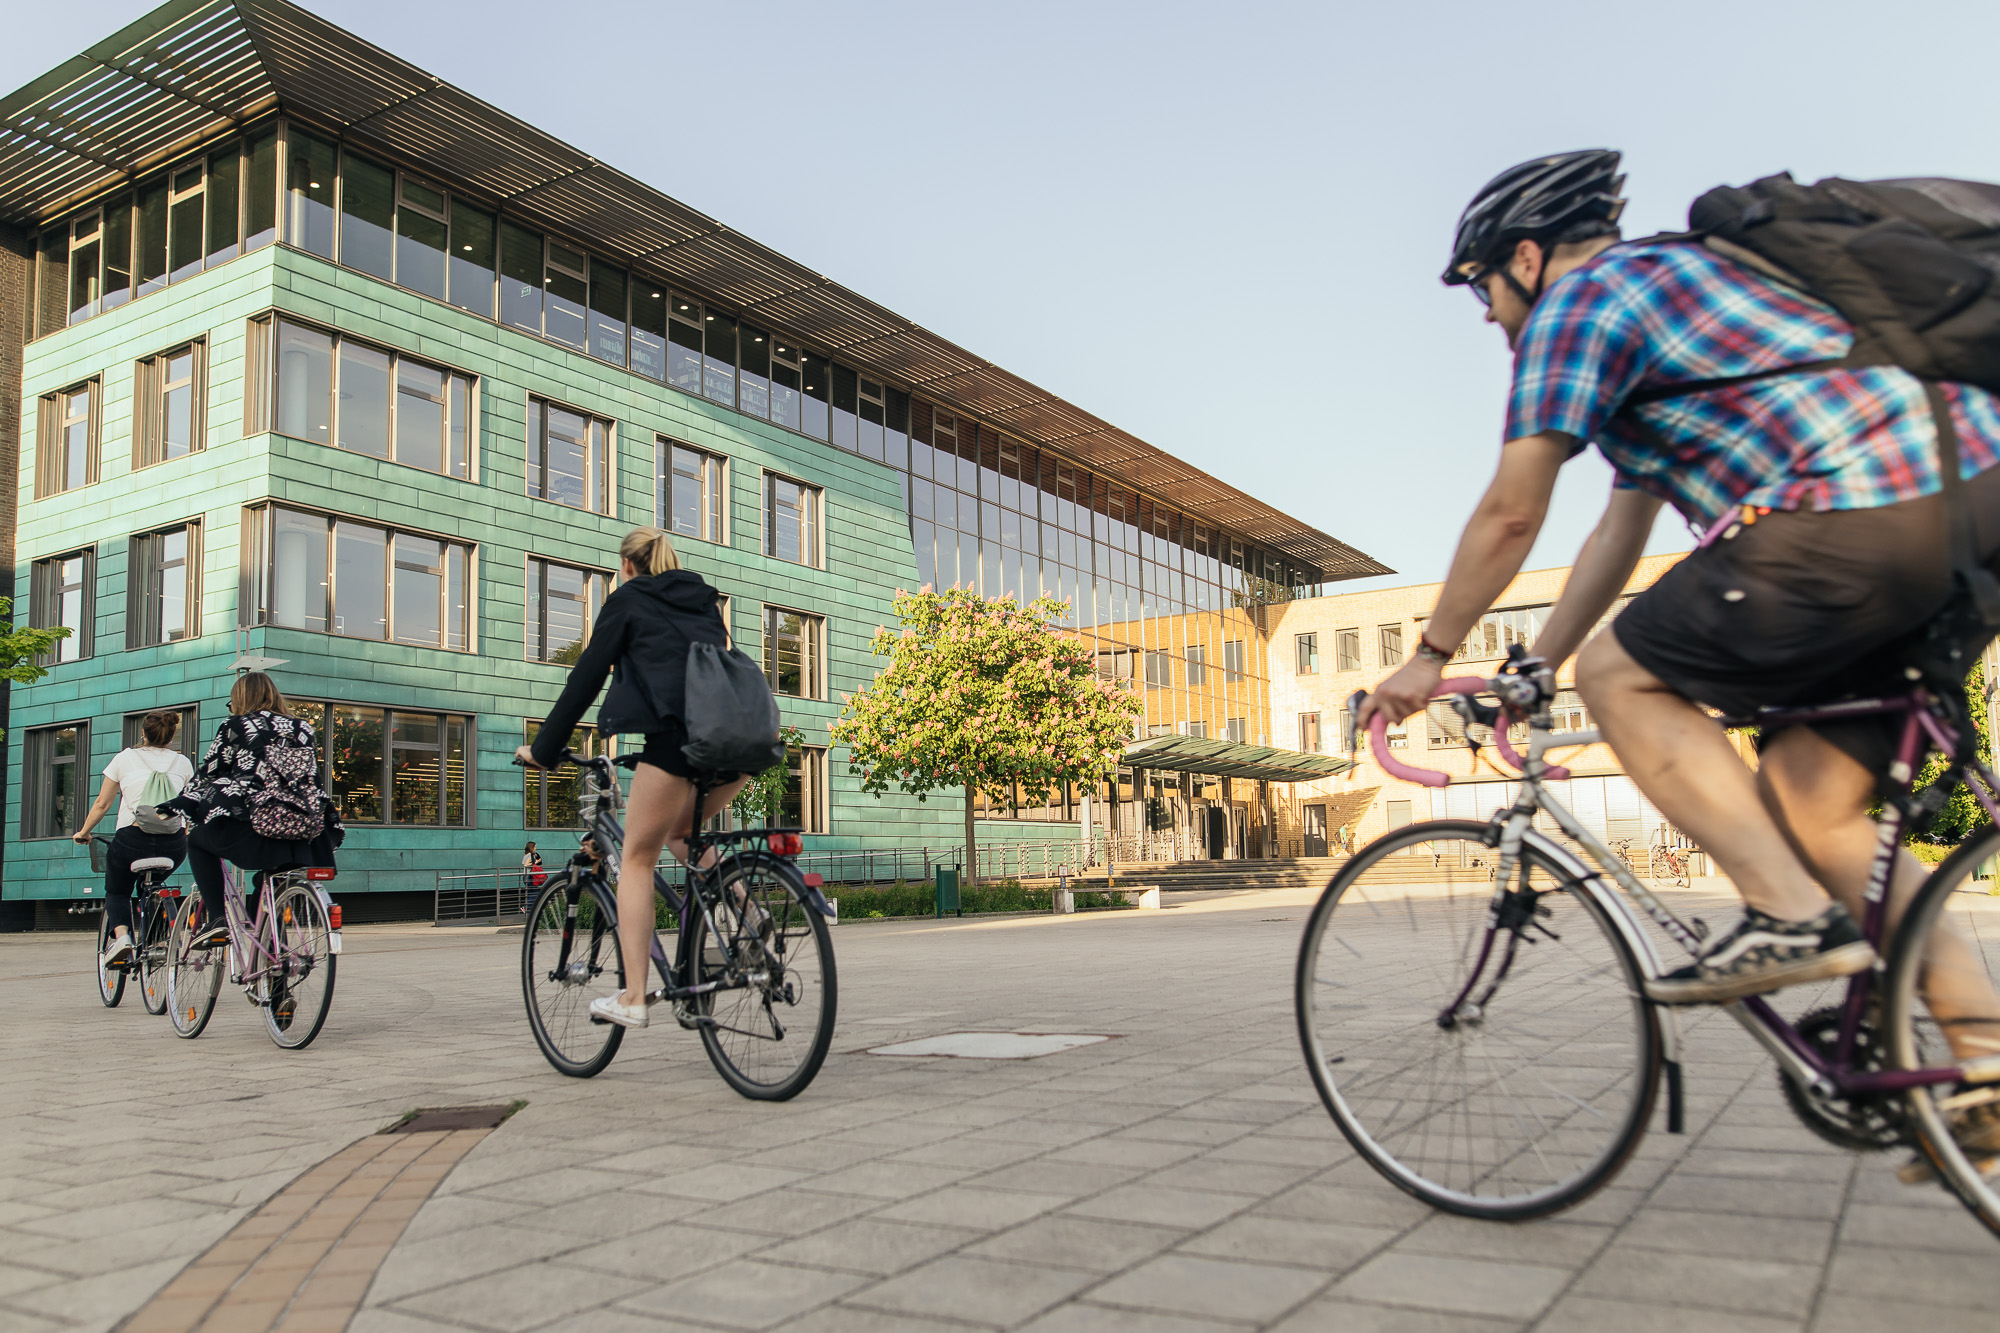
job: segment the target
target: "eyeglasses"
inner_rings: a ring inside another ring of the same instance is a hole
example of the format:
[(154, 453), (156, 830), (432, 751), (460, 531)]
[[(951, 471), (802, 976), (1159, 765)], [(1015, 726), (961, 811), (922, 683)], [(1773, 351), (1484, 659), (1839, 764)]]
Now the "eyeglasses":
[(1482, 306), (1490, 309), (1492, 302), (1492, 296), (1486, 284), (1487, 280), (1497, 271), (1493, 265), (1477, 265), (1470, 270), (1465, 284)]

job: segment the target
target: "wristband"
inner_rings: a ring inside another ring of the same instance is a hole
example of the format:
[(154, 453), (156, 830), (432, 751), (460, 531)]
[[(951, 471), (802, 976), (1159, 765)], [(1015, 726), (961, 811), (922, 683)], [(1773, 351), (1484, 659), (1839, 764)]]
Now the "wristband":
[(1415, 658), (1432, 662), (1440, 666), (1446, 665), (1452, 660), (1453, 654), (1432, 644), (1425, 635), (1420, 635), (1414, 653)]

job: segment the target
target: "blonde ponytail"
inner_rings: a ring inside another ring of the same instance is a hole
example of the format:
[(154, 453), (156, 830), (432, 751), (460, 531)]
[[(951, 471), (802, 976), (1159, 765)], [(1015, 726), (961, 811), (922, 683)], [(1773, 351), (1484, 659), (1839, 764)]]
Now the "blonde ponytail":
[(682, 568), (677, 553), (666, 531), (653, 527), (634, 528), (624, 537), (619, 548), (619, 556), (642, 574), (657, 574)]

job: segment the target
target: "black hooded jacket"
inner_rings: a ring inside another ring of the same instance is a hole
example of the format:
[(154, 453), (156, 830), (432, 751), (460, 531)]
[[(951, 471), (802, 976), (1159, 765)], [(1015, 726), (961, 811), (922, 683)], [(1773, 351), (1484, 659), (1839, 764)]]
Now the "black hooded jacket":
[(701, 641), (723, 647), (728, 640), (716, 590), (692, 570), (674, 570), (624, 581), (605, 600), (588, 642), (556, 703), (530, 746), (536, 762), (554, 767), (582, 715), (595, 700), (608, 672), (613, 681), (599, 714), (598, 727), (602, 733), (654, 733), (683, 715), (687, 656), (691, 644)]

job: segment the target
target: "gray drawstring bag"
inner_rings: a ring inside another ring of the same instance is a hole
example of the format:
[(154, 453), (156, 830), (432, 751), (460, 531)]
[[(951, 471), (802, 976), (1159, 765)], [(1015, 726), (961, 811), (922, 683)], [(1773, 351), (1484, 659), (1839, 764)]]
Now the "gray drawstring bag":
[(720, 649), (713, 644), (698, 642), (690, 645), (686, 673), (684, 716), (689, 739), (682, 748), (687, 761), (698, 771), (758, 774), (785, 761), (786, 747), (779, 737), (781, 718), (778, 705), (760, 668), (741, 651)]

